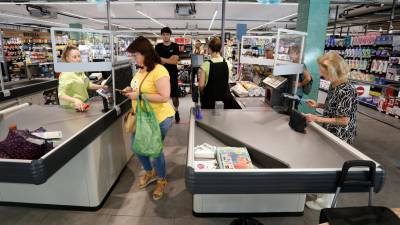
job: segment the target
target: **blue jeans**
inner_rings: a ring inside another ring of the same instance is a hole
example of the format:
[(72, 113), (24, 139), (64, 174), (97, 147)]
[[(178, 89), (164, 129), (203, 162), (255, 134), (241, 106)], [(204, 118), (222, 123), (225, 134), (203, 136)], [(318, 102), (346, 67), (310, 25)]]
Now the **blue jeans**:
[[(155, 158), (154, 159), (154, 165), (156, 172), (157, 176), (160, 178), (166, 178), (166, 170), (165, 157), (163, 152), (162, 150), (159, 157)], [(171, 126), (173, 121), (173, 117), (169, 117), (164, 120), (164, 121), (160, 123), (160, 128), (163, 141), (165, 137), (166, 136), (168, 131)], [(150, 172), (153, 168), (153, 167), (150, 161), (150, 157), (137, 155), (137, 156), (143, 167), (145, 171)], [(134, 134), (133, 133), (132, 138), (132, 144), (136, 135)]]

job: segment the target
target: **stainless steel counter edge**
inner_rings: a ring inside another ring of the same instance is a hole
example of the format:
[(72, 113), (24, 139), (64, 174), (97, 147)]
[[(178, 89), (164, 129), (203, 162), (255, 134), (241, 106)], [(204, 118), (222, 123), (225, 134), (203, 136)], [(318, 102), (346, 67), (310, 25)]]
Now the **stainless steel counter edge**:
[[(341, 171), (341, 168), (306, 168), (264, 169), (232, 170), (223, 169), (213, 170), (196, 170), (194, 167), (194, 158), (195, 124), (194, 114), (192, 109), (190, 117), (190, 121), (189, 138), (187, 156), (187, 165), (185, 179), (186, 188), (193, 194), (254, 194), (277, 193), (334, 193), (336, 189), (336, 181)], [(330, 133), (317, 124), (311, 124), (312, 127), (333, 141), (338, 142), (344, 147), (358, 157), (367, 160), (372, 160), (354, 148)], [(379, 192), (384, 184), (385, 172), (381, 166), (377, 163), (377, 175), (375, 192)], [(362, 178), (366, 176), (366, 169), (351, 170), (350, 177), (355, 178)], [(344, 191), (347, 192), (362, 192), (367, 190), (363, 188), (352, 188)]]
[(59, 169), (63, 166), (86, 146), (92, 142), (99, 135), (121, 116), (131, 107), (130, 100), (127, 99), (120, 104), (119, 105), (121, 109), (121, 114), (116, 113), (116, 109), (112, 109), (104, 114), (81, 130), (81, 131), (69, 138), (44, 156), (37, 160), (24, 160), (6, 159), (0, 160), (0, 171), (8, 171), (5, 173), (0, 173), (0, 182), (36, 184), (37, 185), (45, 183), (49, 177), (50, 177)]

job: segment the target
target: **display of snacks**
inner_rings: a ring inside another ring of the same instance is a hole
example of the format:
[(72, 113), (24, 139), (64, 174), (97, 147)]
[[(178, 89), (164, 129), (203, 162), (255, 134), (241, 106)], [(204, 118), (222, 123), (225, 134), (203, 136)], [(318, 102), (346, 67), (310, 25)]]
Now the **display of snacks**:
[[(9, 78), (10, 81), (28, 77), (31, 73), (27, 71), (27, 66), (34, 64), (39, 66), (39, 70), (42, 70), (42, 64), (47, 63), (52, 59), (50, 38), (50, 34), (46, 32), (21, 31), (11, 30), (4, 30), (4, 52), (5, 60), (7, 63)], [(47, 68), (45, 68), (46, 71), (52, 71)], [(48, 72), (45, 73), (48, 75)]]
[(400, 80), (400, 67), (398, 66), (394, 67), (388, 68), (385, 79), (386, 79), (390, 81), (395, 81), (399, 82)]
[(4, 61), (3, 46), (3, 40), (2, 33), (0, 30), (0, 62), (3, 62)]
[(350, 79), (360, 81), (371, 82), (375, 82), (375, 76), (370, 74), (366, 74), (358, 71), (352, 71), (351, 73), (350, 71), (349, 77)]
[(243, 36), (242, 39), (242, 49), (241, 54), (242, 56), (253, 57), (262, 57), (268, 59), (272, 59), (274, 58), (273, 54), (276, 43), (276, 39), (271, 37), (262, 36), (256, 37), (258, 36)]

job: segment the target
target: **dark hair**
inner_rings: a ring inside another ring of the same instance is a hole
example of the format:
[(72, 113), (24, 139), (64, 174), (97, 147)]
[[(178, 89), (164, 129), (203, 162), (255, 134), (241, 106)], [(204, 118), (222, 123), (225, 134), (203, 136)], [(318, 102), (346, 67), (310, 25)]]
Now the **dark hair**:
[(63, 51), (61, 58), (62, 63), (63, 62), (67, 62), (67, 59), (66, 59), (71, 51), (74, 50), (78, 50), (79, 52), (79, 48), (76, 48), (78, 47), (72, 45), (68, 45), (68, 47), (67, 45)]
[(144, 57), (144, 64), (147, 68), (148, 72), (153, 70), (155, 67), (155, 65), (161, 63), (160, 58), (156, 52), (155, 51), (150, 41), (142, 36), (140, 36), (132, 42), (129, 46), (126, 51), (130, 53), (137, 53), (137, 52), (143, 55)]
[(209, 43), (208, 45), (212, 52), (220, 52), (222, 47), (222, 43), (220, 38), (216, 37), (214, 37)]
[(171, 35), (172, 35), (172, 32), (170, 28), (168, 27), (163, 27), (161, 30), (161, 34), (166, 33), (167, 33)]

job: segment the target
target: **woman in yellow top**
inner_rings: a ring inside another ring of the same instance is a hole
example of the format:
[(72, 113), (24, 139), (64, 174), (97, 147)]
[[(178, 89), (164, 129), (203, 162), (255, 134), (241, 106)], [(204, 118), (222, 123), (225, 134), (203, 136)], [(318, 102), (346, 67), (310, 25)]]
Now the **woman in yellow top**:
[[(95, 90), (107, 87), (106, 86), (98, 85), (91, 83), (86, 75), (82, 72), (62, 72), (59, 78), (58, 95), (60, 101), (60, 105), (67, 108), (74, 108), (80, 111), (84, 111), (84, 102), (88, 101), (89, 97), (87, 89)], [(74, 46), (67, 46), (64, 51), (62, 55), (62, 61), (69, 63), (80, 63), (81, 61), (80, 52), (78, 48)]]
[[(169, 101), (170, 97), (170, 89), (169, 74), (165, 67), (160, 64), (161, 62), (150, 41), (143, 37), (139, 37), (128, 47), (127, 51), (133, 54), (136, 63), (140, 68), (131, 81), (131, 87), (128, 87), (123, 90), (126, 96), (131, 99), (133, 108), (136, 108), (136, 100), (139, 93), (140, 84), (142, 83), (140, 90), (141, 95), (149, 101), (151, 106), (154, 111), (160, 125), (163, 140), (172, 124), (172, 123), (175, 112)], [(155, 168), (153, 168), (149, 157), (137, 155), (146, 173), (139, 179), (139, 188), (145, 188), (152, 182), (157, 181), (156, 187), (153, 193), (153, 199), (158, 200), (163, 196), (167, 184), (166, 177), (166, 170), (164, 153), (161, 151), (160, 157), (154, 158), (155, 164)], [(132, 143), (135, 137), (133, 133), (132, 138)]]

